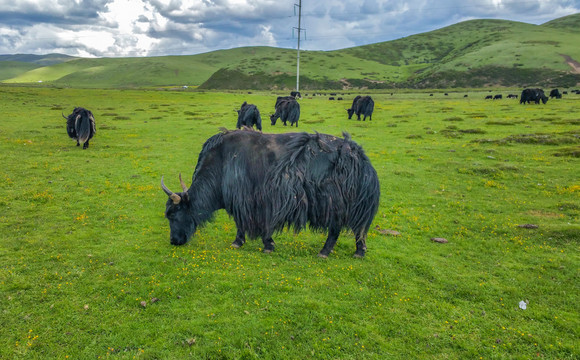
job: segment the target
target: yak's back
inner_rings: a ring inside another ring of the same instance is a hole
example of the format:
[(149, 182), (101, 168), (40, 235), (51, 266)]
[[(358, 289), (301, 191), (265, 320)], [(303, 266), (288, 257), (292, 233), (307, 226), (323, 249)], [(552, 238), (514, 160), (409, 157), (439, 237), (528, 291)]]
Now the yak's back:
[(236, 220), (237, 224), (252, 238), (274, 230), (280, 230), (287, 226), (299, 230), (307, 225), (316, 230), (326, 230), (332, 227), (349, 228), (358, 233), (366, 232), (378, 208), (379, 188), (377, 175), (363, 149), (344, 132), (344, 138), (318, 133), (312, 134), (304, 133), (265, 134), (248, 129), (223, 132), (212, 137), (204, 144), (194, 175), (219, 184), (224, 207)]

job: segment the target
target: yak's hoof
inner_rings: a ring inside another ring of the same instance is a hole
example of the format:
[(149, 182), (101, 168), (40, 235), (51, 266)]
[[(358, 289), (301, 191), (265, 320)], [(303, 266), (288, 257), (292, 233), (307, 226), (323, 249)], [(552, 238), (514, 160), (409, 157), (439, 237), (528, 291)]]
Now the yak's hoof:
[(232, 242), (231, 246), (236, 249), (241, 247), (243, 246), (245, 242), (244, 241), (240, 241), (237, 239), (235, 240), (233, 241), (235, 242)]
[(329, 258), (328, 257), (328, 256), (327, 254), (319, 253), (318, 252), (318, 257), (325, 259)]
[(354, 258), (358, 258), (360, 259), (364, 258), (365, 254), (363, 252), (362, 254), (357, 252), (357, 254), (356, 252), (353, 256)]
[(268, 254), (273, 252), (275, 250), (271, 249), (263, 249), (263, 253)]

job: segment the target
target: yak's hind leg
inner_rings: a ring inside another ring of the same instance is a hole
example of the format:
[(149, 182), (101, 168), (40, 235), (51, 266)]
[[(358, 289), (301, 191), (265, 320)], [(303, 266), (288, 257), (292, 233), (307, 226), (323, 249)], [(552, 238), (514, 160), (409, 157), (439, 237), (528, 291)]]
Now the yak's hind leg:
[(263, 237), (262, 239), (264, 247), (263, 252), (266, 253), (270, 253), (274, 251), (275, 245), (275, 244), (271, 236), (266, 236), (268, 237)]
[(77, 145), (75, 146), (80, 146), (80, 144), (78, 140), (77, 141)]
[(232, 247), (236, 248), (240, 248), (245, 242), (245, 234), (238, 226), (236, 238), (231, 245)]
[(323, 248), (319, 253), (318, 256), (322, 258), (327, 258), (328, 256), (332, 251), (337, 241), (338, 237), (340, 233), (340, 229), (332, 228), (332, 226), (329, 230), (329, 233), (327, 239)]
[(363, 258), (365, 255), (367, 247), (366, 246), (366, 233), (362, 235), (356, 235), (356, 251), (354, 255), (355, 258)]
[(89, 141), (87, 140), (83, 145), (83, 149), (87, 149), (89, 146)]

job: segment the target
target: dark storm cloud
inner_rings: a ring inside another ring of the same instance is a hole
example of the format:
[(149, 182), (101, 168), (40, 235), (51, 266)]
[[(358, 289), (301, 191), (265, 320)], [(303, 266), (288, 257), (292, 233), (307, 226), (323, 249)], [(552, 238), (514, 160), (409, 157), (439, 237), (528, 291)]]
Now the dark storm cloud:
[(0, 4), (0, 24), (9, 24), (15, 26), (24, 26), (41, 23), (50, 24), (82, 24), (87, 22), (87, 20), (94, 20), (98, 19), (98, 12), (107, 2), (107, 0), (83, 0), (78, 3), (71, 1), (47, 1), (43, 0), (34, 2), (26, 1), (13, 1), (11, 5), (4, 4)]

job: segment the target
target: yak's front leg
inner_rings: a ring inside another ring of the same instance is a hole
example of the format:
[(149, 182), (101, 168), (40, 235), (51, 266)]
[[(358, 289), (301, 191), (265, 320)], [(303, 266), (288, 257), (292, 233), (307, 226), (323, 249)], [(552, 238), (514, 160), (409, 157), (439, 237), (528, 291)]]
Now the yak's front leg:
[(322, 258), (327, 258), (328, 256), (332, 251), (337, 241), (340, 231), (339, 229), (331, 228), (330, 227), (329, 232), (327, 239), (323, 248), (319, 253), (318, 256)]
[(237, 231), (237, 233), (236, 238), (231, 245), (232, 247), (236, 248), (240, 248), (245, 242), (245, 234), (238, 226)]
[(266, 253), (270, 253), (274, 251), (275, 245), (275, 244), (271, 236), (266, 236), (268, 237), (263, 237), (262, 239), (264, 247), (263, 252)]
[(364, 235), (356, 235), (356, 251), (354, 255), (355, 258), (363, 258), (365, 255), (367, 249), (366, 244), (366, 234), (362, 234)]

